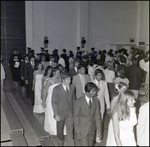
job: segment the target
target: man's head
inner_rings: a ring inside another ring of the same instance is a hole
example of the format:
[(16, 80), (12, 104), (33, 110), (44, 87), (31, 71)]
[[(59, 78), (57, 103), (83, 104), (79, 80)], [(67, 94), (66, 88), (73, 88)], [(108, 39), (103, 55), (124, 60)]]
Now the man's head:
[(50, 61), (54, 62), (55, 58), (56, 57), (52, 54), (48, 57), (50, 57)]
[(87, 97), (91, 98), (92, 97), (96, 94), (97, 88), (97, 87), (93, 82), (89, 82), (85, 85), (84, 89), (85, 87), (85, 92), (87, 96)]
[(83, 64), (79, 64), (78, 67), (78, 72), (83, 75), (85, 74), (85, 66)]
[(67, 72), (62, 72), (60, 76), (62, 81), (62, 85), (63, 83), (65, 86), (69, 86), (71, 81), (71, 75)]
[(35, 56), (31, 56), (30, 59), (31, 62), (34, 62), (35, 60)]
[(46, 59), (45, 55), (42, 55), (41, 60), (43, 61), (47, 60)]
[(78, 66), (80, 63), (79, 59), (77, 58), (75, 58), (74, 61), (74, 66), (77, 67), (78, 67)]

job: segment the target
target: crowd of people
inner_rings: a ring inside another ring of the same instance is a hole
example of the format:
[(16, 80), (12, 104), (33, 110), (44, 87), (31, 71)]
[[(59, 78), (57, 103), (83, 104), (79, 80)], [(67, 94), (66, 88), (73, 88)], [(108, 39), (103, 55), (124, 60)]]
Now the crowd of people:
[[(111, 48), (109, 51), (103, 50), (95, 51), (95, 48), (91, 48), (91, 52), (81, 51), (80, 47), (77, 47), (76, 55), (71, 51), (63, 50), (59, 57), (58, 49), (54, 49), (50, 55), (47, 50), (41, 47), (41, 53), (35, 54), (33, 49), (28, 48), (28, 53), (23, 56), (19, 53), (18, 49), (14, 49), (9, 61), (9, 64), (15, 86), (19, 84), (26, 93), (26, 97), (31, 100), (33, 108), (33, 113), (38, 116), (45, 115), (43, 122), (44, 130), (53, 135), (57, 135), (59, 145), (62, 146), (65, 134), (67, 137), (67, 145), (80, 145), (93, 146), (95, 142), (101, 143), (100, 142), (103, 136), (103, 129), (104, 113), (108, 114), (110, 118), (106, 146), (121, 146), (149, 145), (149, 140), (146, 140), (140, 141), (143, 134), (139, 128), (141, 120), (141, 111), (143, 110), (139, 105), (139, 101), (138, 92), (142, 83), (149, 84), (149, 50), (145, 53), (141, 50), (132, 47), (130, 55), (125, 48), (114, 51)], [(138, 141), (136, 143), (135, 135), (133, 130), (137, 124), (137, 137)], [(139, 119), (136, 113), (140, 107)], [(146, 112), (145, 121), (148, 116)], [(149, 131), (145, 131), (148, 135)], [(141, 125), (147, 125), (146, 123)]]

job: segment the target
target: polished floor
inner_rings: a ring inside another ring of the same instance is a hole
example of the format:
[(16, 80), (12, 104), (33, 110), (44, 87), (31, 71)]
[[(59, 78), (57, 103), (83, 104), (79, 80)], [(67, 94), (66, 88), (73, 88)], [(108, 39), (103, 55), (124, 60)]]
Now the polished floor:
[[(9, 135), (11, 131), (11, 130), (8, 123), (7, 119), (5, 115), (5, 111), (4, 113), (3, 109), (1, 105), (1, 146), (12, 146), (11, 139), (10, 140), (10, 135)], [(3, 88), (5, 93), (10, 92), (12, 92), (12, 90), (18, 92), (18, 93), (23, 100), (26, 104), (31, 113), (33, 113), (33, 105), (32, 107), (30, 99), (27, 99), (25, 95), (25, 91), (22, 91), (21, 87), (18, 85), (19, 86), (14, 86), (13, 82), (11, 78), (7, 78), (4, 82), (4, 86)], [(104, 146), (106, 145), (106, 141), (108, 129), (109, 119), (110, 119), (108, 115), (106, 114), (104, 117), (103, 135), (103, 138), (100, 144), (96, 143), (95, 142), (95, 146)], [(35, 116), (39, 122), (40, 122), (42, 126), (43, 125), (44, 115), (39, 117)], [(53, 144), (57, 145), (56, 140), (52, 138), (53, 142), (56, 142)], [(37, 146), (37, 144), (34, 145)]]

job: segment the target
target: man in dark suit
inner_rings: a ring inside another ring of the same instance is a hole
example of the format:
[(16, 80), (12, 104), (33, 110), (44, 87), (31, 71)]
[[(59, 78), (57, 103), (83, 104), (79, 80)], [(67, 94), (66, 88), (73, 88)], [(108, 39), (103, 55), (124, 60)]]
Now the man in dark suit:
[(74, 101), (76, 100), (75, 93), (75, 89), (73, 85), (70, 85), (71, 77), (68, 72), (63, 72), (61, 74), (61, 78), (62, 82), (61, 84), (55, 87), (54, 87), (52, 95), (52, 106), (54, 113), (54, 118), (56, 119), (57, 123), (57, 136), (59, 140), (59, 145), (63, 146), (64, 137), (63, 135), (64, 125), (66, 125), (67, 135), (67, 144), (68, 146), (72, 146), (74, 145), (73, 136), (73, 111)]
[(127, 68), (127, 77), (129, 80), (129, 89), (134, 93), (136, 102), (135, 105), (136, 107), (138, 104), (138, 94), (140, 87), (140, 86), (142, 82), (143, 76), (142, 78), (143, 73), (142, 75), (142, 70), (138, 65), (138, 59), (136, 58), (132, 58), (132, 65), (128, 67)]
[(74, 67), (73, 68), (69, 70), (69, 74), (71, 75), (71, 84), (72, 82), (73, 75), (74, 76), (78, 74), (78, 66), (80, 63), (80, 62), (78, 58), (75, 58), (74, 61)]
[(98, 100), (95, 96), (97, 87), (94, 83), (90, 82), (88, 82), (85, 86), (85, 95), (79, 98), (79, 99), (75, 101), (74, 110), (74, 121), (75, 133), (76, 139), (80, 140), (81, 144), (81, 146), (94, 146), (94, 144), (96, 140), (96, 136), (100, 137), (99, 138), (100, 141), (101, 139), (102, 135), (102, 123), (100, 111), (100, 106)]
[(27, 63), (29, 62), (29, 58), (27, 54), (24, 56), (24, 59), (21, 63), (21, 76), (22, 86), (25, 86), (26, 92), (26, 97), (29, 98), (29, 92), (27, 86), (26, 88), (25, 79), (25, 73), (27, 69)]
[(120, 57), (120, 63), (117, 68), (118, 71), (123, 69), (125, 73), (125, 76), (127, 76), (127, 68), (126, 63), (127, 59), (122, 55)]
[(31, 99), (32, 107), (34, 104), (34, 93), (32, 89), (33, 81), (33, 74), (34, 70), (37, 70), (37, 66), (35, 61), (35, 57), (33, 56), (31, 56), (30, 59), (29, 63), (27, 63), (27, 68), (25, 72), (25, 82), (27, 86), (27, 88), (29, 92), (29, 98)]

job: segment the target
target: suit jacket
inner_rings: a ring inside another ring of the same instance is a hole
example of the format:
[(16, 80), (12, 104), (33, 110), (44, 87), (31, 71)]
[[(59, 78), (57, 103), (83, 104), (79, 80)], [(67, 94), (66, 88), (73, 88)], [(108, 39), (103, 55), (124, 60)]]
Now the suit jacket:
[(146, 103), (140, 107), (139, 115), (138, 117), (137, 132), (137, 144), (140, 146), (149, 146), (149, 102)]
[(32, 66), (30, 62), (28, 62), (27, 65), (24, 77), (26, 81), (27, 79), (28, 81), (28, 83), (31, 84), (33, 83), (33, 74), (34, 70), (36, 70), (37, 69), (36, 62), (34, 64), (34, 68), (32, 68)]
[[(101, 80), (100, 92), (99, 93), (97, 97), (99, 99), (101, 110), (101, 114), (102, 116), (105, 111), (105, 102), (106, 104), (107, 109), (110, 109), (110, 103), (108, 90), (107, 83), (106, 81)], [(96, 84), (98, 86), (96, 83), (96, 80), (91, 81)]]
[[(74, 76), (73, 75), (73, 79), (72, 83), (75, 87), (76, 89), (76, 95), (77, 99), (83, 95), (83, 89), (82, 85), (79, 74), (78, 74)], [(91, 79), (89, 75), (85, 74), (85, 84), (91, 81)]]
[(75, 72), (77, 71), (73, 68), (69, 70), (69, 73), (71, 76), (72, 77), (78, 74), (78, 72)]
[(68, 95), (64, 89), (62, 84), (61, 84), (59, 85), (55, 87), (54, 87), (52, 95), (52, 106), (54, 113), (54, 118), (57, 114), (58, 115), (62, 118), (60, 119), (64, 119), (65, 117), (66, 116), (71, 112), (73, 116), (73, 109), (74, 101), (76, 100), (75, 93), (75, 89), (73, 85), (70, 85), (69, 88), (69, 93)]
[(138, 90), (139, 90), (140, 86), (140, 85), (142, 82), (142, 69), (137, 65), (132, 65), (128, 67), (127, 68), (127, 77), (129, 80), (129, 89)]
[(21, 77), (25, 77), (25, 73), (27, 69), (27, 64), (24, 60), (22, 63), (21, 61)]
[(89, 129), (93, 130), (93, 133), (91, 134), (95, 135), (95, 130), (99, 130), (101, 133), (102, 125), (100, 110), (100, 106), (97, 98), (95, 97), (91, 99), (93, 99), (92, 106), (91, 110), (85, 98), (85, 96), (83, 96), (81, 97), (77, 100), (75, 101), (74, 110), (74, 123), (75, 133), (79, 134), (80, 132), (81, 136), (82, 137), (86, 137), (88, 135)]

